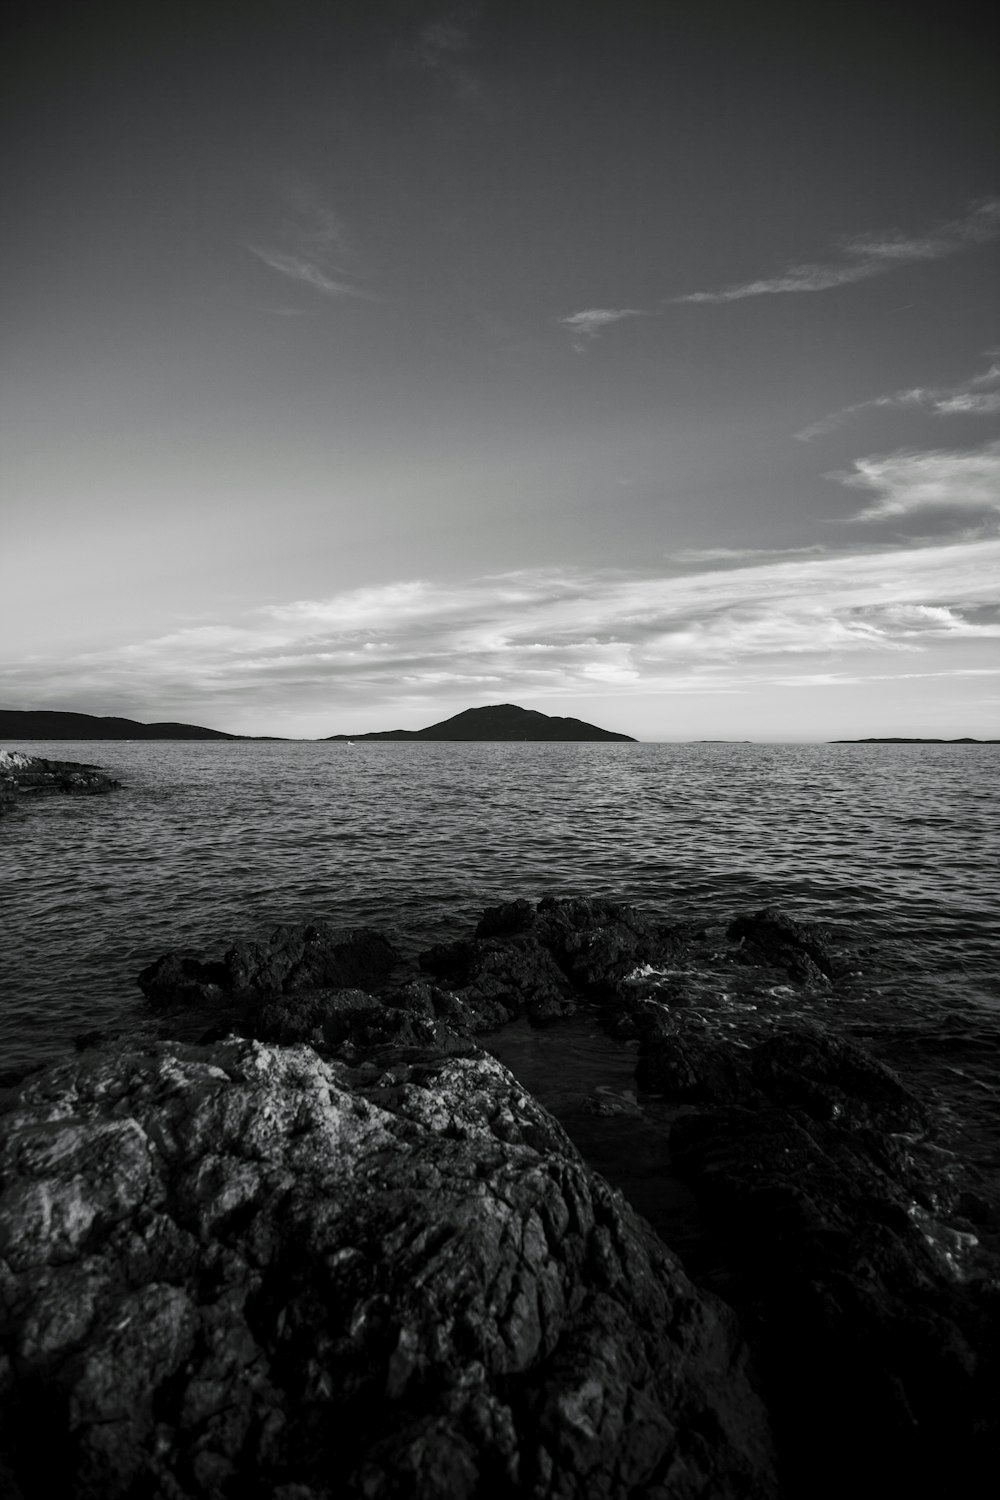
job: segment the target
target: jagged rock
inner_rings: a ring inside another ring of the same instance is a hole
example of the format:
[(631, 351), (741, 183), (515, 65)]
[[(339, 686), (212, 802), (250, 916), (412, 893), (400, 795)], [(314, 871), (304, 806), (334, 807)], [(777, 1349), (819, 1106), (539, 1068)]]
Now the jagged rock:
[(837, 969), (836, 954), (822, 929), (796, 921), (774, 908), (765, 908), (755, 913), (738, 917), (728, 927), (727, 934), (731, 941), (740, 943), (743, 957), (748, 962), (784, 970), (790, 977), (799, 981), (824, 984), (834, 977)]
[(545, 947), (532, 933), (438, 946), (420, 955), (421, 968), (443, 981), (456, 993), (474, 1031), (494, 1030), (525, 1011), (537, 1025), (573, 1013), (577, 1007), (568, 980)]
[[(759, 1108), (731, 1107), (677, 1118), (669, 1135), (672, 1170), (695, 1190), (711, 1235), (702, 1257), (712, 1285), (742, 1314), (762, 1370), (790, 1494), (832, 1499), (858, 1487), (858, 1464), (864, 1464), (868, 1493), (922, 1489), (971, 1480), (997, 1440), (995, 1387), (989, 1378), (977, 1380), (977, 1348), (989, 1358), (1000, 1327), (994, 1302), (954, 1270), (957, 1236), (936, 1220), (922, 1169), (897, 1138), (863, 1124), (866, 1115), (808, 1113), (771, 1104)], [(775, 1068), (801, 1055), (809, 1067), (817, 1056), (836, 1056), (838, 1049), (797, 1037), (778, 1038), (758, 1049), (753, 1076), (783, 1095), (789, 1075)], [(802, 1084), (813, 1103), (812, 1081)], [(898, 1103), (888, 1090), (890, 1114)], [(885, 1083), (872, 1063), (879, 1089)]]
[(750, 1047), (729, 1036), (662, 1015), (650, 1017), (650, 1026), (640, 1040), (636, 1076), (641, 1087), (676, 1101), (721, 1104), (775, 1104), (802, 1111), (820, 1121), (834, 1121), (884, 1132), (926, 1130), (932, 1121), (927, 1107), (891, 1070), (853, 1042), (808, 1026), (784, 1031)]
[(141, 1052), (93, 1052), (33, 1079), (0, 1123), (0, 1470), (27, 1500), (62, 1494), (80, 1500), (268, 1496), (291, 1500), (473, 1497), (760, 1500), (776, 1495), (767, 1426), (729, 1309), (696, 1291), (673, 1256), (604, 1182), (587, 1170), (559, 1127), (494, 1060), (478, 1055), (355, 1070), (305, 1049), (233, 1040), (208, 1048), (165, 1043)]
[(609, 1001), (637, 965), (664, 961), (677, 950), (680, 939), (675, 932), (657, 926), (632, 907), (609, 901), (549, 898), (535, 905), (521, 900), (486, 909), (473, 939), (434, 947), (419, 956), (421, 967), (453, 989), (464, 1004), (483, 1021), (475, 1029), (490, 1030), (523, 1013), (538, 1026), (572, 1015), (583, 999)]
[(683, 944), (686, 931), (661, 926), (633, 907), (612, 901), (580, 898), (559, 899), (548, 897), (538, 902), (536, 924), (546, 944), (576, 985), (599, 998), (605, 998), (639, 965), (653, 965), (668, 961)]
[(434, 1014), (389, 1004), (383, 999), (356, 989), (331, 992), (319, 991), (281, 996), (264, 1002), (240, 1019), (241, 1033), (265, 1042), (287, 1044), (307, 1042), (325, 1054), (332, 1052), (349, 1059), (360, 1050), (409, 1047), (449, 1050), (457, 1035), (451, 1025), (439, 1021)]
[(667, 1035), (647, 1036), (640, 1041), (635, 1078), (641, 1087), (675, 1101), (728, 1104), (745, 1103), (759, 1096), (747, 1059), (747, 1054), (703, 1031), (688, 1029)]
[(0, 814), (11, 811), (23, 798), (58, 793), (81, 795), (94, 795), (120, 788), (121, 783), (94, 766), (81, 763), (56, 761), (12, 751), (0, 751)]
[(801, 1109), (818, 1120), (841, 1120), (846, 1124), (870, 1125), (884, 1131), (924, 1130), (931, 1122), (927, 1108), (894, 1073), (854, 1042), (825, 1033), (816, 1028), (803, 1028), (775, 1036), (754, 1048), (750, 1064), (755, 1081), (775, 1103)]
[(277, 926), (263, 942), (239, 942), (231, 946), (219, 961), (206, 961), (176, 952), (165, 955), (141, 971), (137, 981), (146, 996), (160, 1005), (187, 1004), (201, 1000), (211, 1005), (223, 998), (245, 999), (323, 988), (354, 988), (380, 985), (400, 961), (400, 955), (383, 935), (369, 928), (358, 928), (344, 932), (319, 924)]

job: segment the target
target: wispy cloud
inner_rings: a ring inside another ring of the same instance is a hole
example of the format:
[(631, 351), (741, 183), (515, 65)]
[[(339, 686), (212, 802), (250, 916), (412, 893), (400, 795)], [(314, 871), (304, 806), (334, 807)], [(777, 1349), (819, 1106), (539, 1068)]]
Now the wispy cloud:
[(902, 451), (857, 459), (851, 470), (827, 476), (852, 488), (866, 491), (875, 496), (874, 501), (853, 516), (853, 520), (872, 521), (935, 509), (1000, 512), (1000, 440), (968, 452), (934, 450)]
[[(940, 649), (996, 647), (1000, 622), (988, 606), (997, 600), (1000, 537), (966, 543), (796, 558), (671, 576), (598, 570), (532, 570), (441, 586), (423, 579), (343, 592), (324, 599), (277, 603), (234, 620), (188, 627), (119, 650), (81, 654), (71, 661), (33, 662), (0, 672), (6, 701), (84, 705), (130, 705), (134, 715), (147, 703), (154, 717), (218, 718), (226, 709), (313, 712), (334, 732), (338, 712), (360, 703), (379, 717), (404, 701), (430, 717), (441, 699), (503, 700), (521, 695), (570, 696), (588, 692), (742, 692), (751, 681), (784, 681), (790, 673), (837, 674), (862, 657), (873, 671), (942, 669)], [(953, 666), (966, 671), (977, 664), (960, 655)]]
[(670, 560), (681, 564), (729, 563), (743, 566), (752, 561), (774, 560), (794, 556), (814, 556), (824, 553), (827, 549), (821, 544), (791, 548), (729, 548), (725, 547), (703, 548), (688, 548), (669, 554)]
[(556, 322), (572, 336), (572, 346), (577, 353), (584, 353), (589, 343), (595, 339), (608, 327), (620, 321), (646, 315), (642, 309), (630, 308), (592, 308), (559, 318)]
[(996, 238), (1000, 233), (1000, 198), (989, 198), (973, 204), (963, 217), (940, 224), (924, 235), (909, 235), (899, 231), (868, 232), (842, 238), (836, 245), (836, 257), (824, 262), (795, 264), (774, 275), (739, 283), (719, 289), (692, 292), (669, 299), (671, 303), (727, 303), (757, 296), (820, 292), (885, 274), (903, 265), (942, 259)]
[(938, 416), (987, 416), (1000, 412), (1000, 389), (992, 389), (1000, 385), (1000, 364), (993, 358), (986, 370), (952, 386), (907, 388), (842, 408), (820, 419), (795, 434), (798, 440), (807, 441), (835, 430), (859, 413), (879, 409), (914, 409)]
[(459, 7), (426, 22), (421, 28), (408, 59), (413, 64), (429, 72), (448, 86), (459, 99), (468, 101), (478, 98), (482, 90), (481, 79), (468, 63), (468, 56), (475, 50), (474, 29), (481, 7), (477, 2)]
[[(282, 276), (330, 297), (349, 297), (373, 300), (371, 293), (361, 284), (357, 269), (357, 256), (342, 221), (307, 183), (294, 182), (282, 185), (281, 194), (285, 201), (286, 215), (271, 243), (248, 242), (245, 248), (265, 265)], [(297, 310), (282, 308), (283, 313)]]
[(283, 275), (312, 287), (317, 290), (332, 296), (344, 296), (365, 297), (369, 295), (353, 283), (331, 276), (319, 265), (298, 255), (263, 248), (251, 244), (246, 247), (269, 267)]

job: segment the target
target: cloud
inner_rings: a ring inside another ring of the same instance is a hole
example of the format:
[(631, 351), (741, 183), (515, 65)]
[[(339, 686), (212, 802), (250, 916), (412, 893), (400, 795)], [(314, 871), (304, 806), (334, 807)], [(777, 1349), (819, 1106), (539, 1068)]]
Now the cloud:
[(420, 29), (416, 42), (407, 60), (440, 79), (461, 99), (468, 101), (478, 98), (483, 90), (480, 78), (468, 65), (467, 55), (474, 50), (473, 27), (479, 16), (480, 5), (473, 4), (452, 11), (426, 22)]
[(868, 491), (877, 498), (849, 519), (865, 521), (879, 520), (931, 509), (971, 511), (1000, 511), (1000, 440), (969, 452), (931, 450), (898, 452), (855, 460), (853, 470), (828, 475), (851, 488)]
[(262, 723), (288, 710), (319, 720), (318, 734), (336, 732), (338, 713), (357, 705), (372, 715), (372, 727), (393, 727), (384, 717), (402, 703), (430, 723), (441, 700), (576, 696), (596, 690), (624, 694), (658, 692), (739, 693), (795, 673), (842, 674), (850, 662), (866, 661), (874, 671), (906, 670), (972, 669), (968, 652), (996, 648), (1000, 619), (987, 608), (998, 600), (999, 537), (969, 542), (772, 560), (674, 575), (603, 570), (529, 570), (441, 585), (422, 578), (341, 592), (324, 599), (281, 601), (231, 620), (189, 626), (116, 650), (82, 653), (70, 660), (35, 660), (0, 672), (5, 701), (40, 707), (49, 704), (224, 724), (227, 712), (256, 713)]
[[(374, 300), (371, 293), (359, 284), (356, 252), (341, 218), (325, 203), (313, 184), (303, 180), (291, 179), (279, 184), (283, 218), (274, 235), (266, 243), (248, 242), (245, 248), (265, 265), (282, 276), (330, 297), (348, 297)], [(300, 309), (272, 309), (288, 314)]]
[(1000, 236), (1000, 198), (989, 198), (973, 204), (963, 218), (945, 222), (923, 236), (906, 235), (897, 231), (860, 234), (840, 239), (837, 258), (828, 262), (796, 264), (773, 276), (741, 283), (720, 289), (694, 292), (668, 299), (672, 303), (726, 303), (763, 295), (820, 292), (882, 275), (902, 265), (945, 258)]
[(246, 247), (270, 268), (289, 278), (306, 284), (328, 295), (339, 296), (366, 297), (370, 295), (348, 281), (331, 276), (314, 262), (297, 255), (263, 248), (251, 244)]
[(571, 334), (573, 339), (572, 347), (579, 353), (585, 352), (588, 343), (596, 338), (609, 326), (623, 320), (647, 315), (642, 309), (628, 308), (609, 309), (603, 308), (592, 308), (563, 317), (556, 321)]
[(917, 387), (904, 389), (845, 407), (818, 420), (795, 434), (798, 440), (807, 441), (835, 430), (860, 412), (877, 409), (915, 409), (938, 416), (992, 415), (1000, 411), (1000, 390), (989, 389), (1000, 383), (1000, 364), (993, 360), (985, 371), (962, 382), (948, 387)]
[(745, 564), (751, 560), (775, 559), (781, 557), (818, 555), (825, 552), (826, 548), (820, 544), (791, 548), (729, 548), (725, 547), (703, 548), (689, 548), (669, 554), (670, 560), (684, 564), (699, 564), (715, 562)]

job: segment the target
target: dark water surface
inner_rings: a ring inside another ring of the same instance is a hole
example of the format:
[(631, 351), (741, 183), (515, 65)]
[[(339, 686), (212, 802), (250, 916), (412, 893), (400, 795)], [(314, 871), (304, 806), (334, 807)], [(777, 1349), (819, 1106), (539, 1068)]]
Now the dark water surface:
[[(664, 917), (724, 921), (740, 910), (775, 903), (797, 918), (845, 925), (874, 956), (832, 1019), (905, 1061), (986, 1131), (1000, 1074), (1000, 988), (996, 960), (1000, 745), (378, 744), (23, 741), (2, 747), (100, 765), (124, 781), (124, 790), (103, 798), (51, 797), (19, 809), (0, 824), (0, 890), (4, 912), (0, 991), (0, 1069), (61, 1056), (85, 1028), (141, 1026), (148, 1019), (134, 976), (166, 949), (185, 946), (214, 957), (235, 937), (254, 937), (278, 921), (376, 925), (415, 949), (471, 929), (484, 905), (518, 896), (587, 894), (633, 901)], [(612, 1092), (627, 1092), (628, 1057), (584, 1032), (548, 1039), (511, 1037), (501, 1051), (540, 1098), (562, 1090), (592, 1093), (604, 1057)]]

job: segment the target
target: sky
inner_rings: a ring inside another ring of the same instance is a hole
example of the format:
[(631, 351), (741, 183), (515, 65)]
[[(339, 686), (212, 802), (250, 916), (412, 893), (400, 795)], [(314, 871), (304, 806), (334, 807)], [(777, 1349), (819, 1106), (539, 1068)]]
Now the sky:
[(1000, 103), (982, 6), (554, 1), (293, 0), (117, 5), (22, 7), (4, 46), (0, 394), (0, 707), (125, 715), (291, 738), (424, 726), (471, 706), (508, 701), (652, 740), (1000, 736)]

